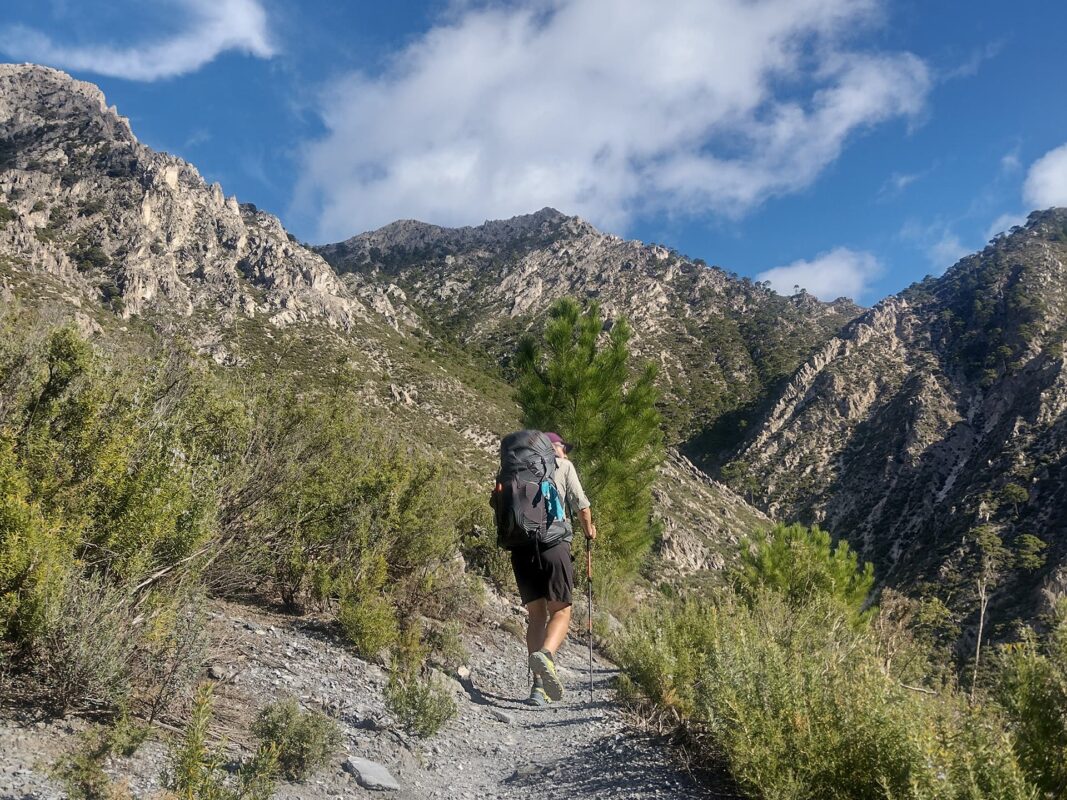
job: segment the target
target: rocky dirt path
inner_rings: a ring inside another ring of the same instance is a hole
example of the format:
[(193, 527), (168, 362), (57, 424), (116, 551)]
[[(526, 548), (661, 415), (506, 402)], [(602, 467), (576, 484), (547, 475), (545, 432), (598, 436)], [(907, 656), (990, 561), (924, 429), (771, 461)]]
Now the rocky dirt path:
[[(594, 700), (589, 702), (587, 651), (577, 642), (560, 652), (559, 667), (568, 691), (562, 702), (542, 710), (524, 704), (528, 687), (523, 644), (503, 627), (491, 627), (466, 643), (471, 653), (470, 674), (441, 675), (455, 695), (459, 713), (439, 735), (425, 740), (409, 736), (392, 724), (381, 700), (386, 671), (351, 654), (318, 625), (241, 606), (215, 604), (212, 624), (220, 644), (208, 673), (216, 682), (216, 733), (235, 749), (244, 744), (241, 733), (259, 706), (286, 695), (296, 696), (307, 707), (322, 708), (340, 723), (345, 737), (341, 753), (303, 784), (281, 783), (275, 796), (281, 800), (323, 800), (330, 798), (394, 797), (398, 800), (573, 798), (612, 800), (616, 798), (733, 798), (728, 781), (705, 775), (699, 781), (682, 767), (665, 744), (628, 728), (609, 688), (615, 669), (598, 655), (594, 661)], [(57, 800), (64, 795), (47, 776), (47, 762), (72, 744), (82, 722), (0, 719), (0, 797), (4, 800)], [(116, 760), (108, 771), (126, 781), (135, 797), (151, 797), (160, 791), (159, 773), (165, 758), (165, 743), (156, 739), (145, 744), (134, 758)], [(374, 791), (362, 787), (349, 758), (361, 758), (385, 767), (400, 788)]]

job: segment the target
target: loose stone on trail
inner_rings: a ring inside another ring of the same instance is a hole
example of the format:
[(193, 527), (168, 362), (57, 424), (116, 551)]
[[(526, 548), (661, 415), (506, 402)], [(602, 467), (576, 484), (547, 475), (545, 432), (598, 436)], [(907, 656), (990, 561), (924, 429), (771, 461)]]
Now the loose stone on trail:
[(354, 777), (361, 786), (369, 790), (384, 791), (398, 791), (401, 787), (385, 766), (372, 761), (351, 755), (344, 763), (343, 769)]

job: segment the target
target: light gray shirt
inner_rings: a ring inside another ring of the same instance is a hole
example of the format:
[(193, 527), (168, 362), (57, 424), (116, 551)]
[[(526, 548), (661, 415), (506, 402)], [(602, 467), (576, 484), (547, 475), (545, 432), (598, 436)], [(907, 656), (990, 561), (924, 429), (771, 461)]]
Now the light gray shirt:
[(584, 509), (589, 508), (591, 504), (584, 491), (574, 466), (570, 460), (557, 458), (554, 476), (554, 482), (558, 493), (565, 501), (567, 508), (572, 515)]

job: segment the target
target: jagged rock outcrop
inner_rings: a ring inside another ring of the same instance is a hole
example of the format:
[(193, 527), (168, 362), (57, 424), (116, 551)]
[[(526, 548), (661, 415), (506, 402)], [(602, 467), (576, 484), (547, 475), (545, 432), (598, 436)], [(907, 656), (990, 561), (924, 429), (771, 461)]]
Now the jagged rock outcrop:
[(1048, 542), (1048, 567), (1034, 575), (1016, 571), (999, 600), (1009, 610), (1028, 616), (1040, 598), (1036, 590), (1067, 562), (1067, 471), (1067, 375), (1063, 351), (1067, 325), (1067, 209), (1032, 214), (1028, 224), (959, 262), (941, 278), (931, 278), (879, 303), (818, 350), (794, 375), (727, 470), (735, 485), (753, 489), (773, 516), (816, 522), (855, 543), (886, 580), (910, 587), (921, 581), (951, 582), (973, 552), (973, 528), (991, 523), (1010, 546), (1025, 532)]
[(586, 222), (547, 208), (536, 213), (472, 227), (449, 229), (408, 220), (317, 249), (340, 273), (401, 285), (411, 302), (448, 333), (505, 359), (520, 332), (540, 325), (551, 302), (565, 296), (599, 300), (608, 321), (625, 315), (634, 327), (636, 352), (660, 365), (668, 418), (679, 439), (696, 439), (699, 443), (687, 450), (700, 457), (736, 439), (745, 408), (758, 404), (776, 382), (788, 376), (807, 356), (861, 310), (847, 299), (825, 304), (805, 294), (785, 299), (765, 286), (687, 258), (670, 249), (602, 233)]
[(660, 471), (660, 477), (653, 490), (656, 514), (663, 528), (657, 547), (663, 577), (685, 576), (722, 570), (731, 564), (740, 552), (741, 538), (771, 525), (772, 521), (731, 489), (708, 476), (676, 450), (670, 449)]
[(125, 118), (108, 106), (100, 89), (58, 71), (33, 65), (0, 65), (0, 191), (14, 216), (0, 231), (0, 248), (7, 256), (98, 294), (124, 316), (156, 310), (188, 316), (202, 308), (244, 315), (266, 314), (278, 326), (297, 321), (317, 321), (348, 330), (357, 318), (371, 318), (370, 303), (395, 319), (400, 318), (387, 292), (376, 288), (362, 301), (346, 288), (323, 260), (294, 241), (275, 217), (226, 197), (218, 184), (208, 186), (193, 166), (169, 154), (156, 152), (138, 142)]

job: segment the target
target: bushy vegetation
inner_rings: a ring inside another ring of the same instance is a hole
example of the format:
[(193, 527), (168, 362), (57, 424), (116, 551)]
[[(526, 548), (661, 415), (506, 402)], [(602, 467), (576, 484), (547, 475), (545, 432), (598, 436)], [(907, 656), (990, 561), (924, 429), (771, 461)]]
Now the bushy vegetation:
[(269, 705), (261, 710), (252, 728), (252, 732), (260, 742), (261, 748), (273, 748), (280, 771), (288, 779), (301, 781), (306, 779), (312, 772), (327, 763), (342, 741), (341, 733), (337, 723), (322, 713), (314, 710), (303, 711), (297, 701), (290, 698)]
[(848, 614), (859, 621), (870, 615), (864, 607), (874, 583), (873, 565), (868, 562), (860, 569), (857, 555), (843, 539), (833, 546), (830, 534), (813, 525), (810, 529), (798, 524), (778, 524), (746, 541), (742, 546), (740, 567), (735, 580), (738, 592), (746, 596), (767, 588), (780, 595), (793, 607), (802, 608), (821, 598), (838, 603)]
[(273, 796), (279, 766), (277, 749), (270, 743), (263, 744), (233, 777), (225, 767), (227, 759), (224, 752), (209, 740), (209, 728), (212, 716), (212, 685), (204, 683), (198, 688), (190, 717), (182, 738), (173, 743), (162, 775), (164, 786), (168, 789), (167, 800), (268, 800)]
[(53, 776), (63, 787), (69, 800), (132, 800), (132, 796), (123, 783), (113, 781), (103, 769), (107, 759), (113, 755), (131, 756), (147, 737), (147, 728), (123, 716), (110, 725), (94, 727), (80, 736), (74, 749), (59, 759), (53, 766), (51, 772)]
[(137, 685), (136, 676), (159, 672), (153, 659), (173, 655), (173, 650), (159, 645), (177, 635), (179, 622), (193, 613), (197, 597), (177, 575), (211, 539), (214, 505), (211, 493), (202, 490), (211, 477), (206, 461), (174, 457), (182, 451), (182, 431), (193, 413), (177, 399), (174, 413), (163, 417), (156, 404), (167, 399), (159, 374), (135, 380), (110, 368), (72, 328), (57, 328), (38, 341), (15, 342), (0, 354), (0, 631), (14, 645), (51, 701), (62, 707), (90, 705), (111, 709), (151, 688)]
[(0, 317), (0, 650), (8, 673), (42, 701), (64, 709), (91, 708), (115, 715), (124, 709), (149, 720), (163, 714), (200, 671), (207, 641), (201, 608), (209, 594), (281, 602), (296, 614), (310, 607), (337, 614), (341, 629), (360, 653), (375, 656), (393, 646), (411, 619), (452, 617), (472, 594), (466, 574), (450, 567), (459, 554), (459, 526), (469, 524), (476, 498), (465, 485), (361, 415), (357, 392), (344, 384), (321, 389), (288, 383), (283, 373), (263, 382), (254, 375), (224, 372), (180, 349), (116, 358), (98, 350), (74, 328), (37, 324), (17, 310)]
[(973, 703), (932, 656), (929, 623), (937, 615), (900, 595), (888, 592), (880, 609), (869, 605), (870, 574), (843, 545), (832, 549), (823, 531), (783, 526), (747, 545), (734, 585), (701, 600), (666, 601), (633, 617), (616, 649), (624, 671), (623, 694), (674, 720), (686, 730), (696, 751), (710, 761), (724, 760), (741, 786), (754, 796), (769, 798), (946, 798), (963, 800), (1051, 797), (1062, 791), (1065, 729), (1062, 719), (1064, 678), (1059, 633), (1044, 647), (1031, 638), (1002, 652), (996, 695), (984, 693)]
[(441, 683), (427, 665), (428, 649), (418, 627), (412, 624), (403, 634), (400, 647), (394, 657), (385, 696), (387, 709), (408, 732), (421, 737), (428, 737), (437, 733), (457, 712), (456, 703), (446, 686)]
[(1032, 630), (1026, 629), (1020, 642), (1002, 646), (997, 656), (995, 696), (1007, 710), (1019, 760), (1039, 788), (1049, 797), (1067, 797), (1067, 600), (1060, 600), (1046, 641), (1042, 642)]

